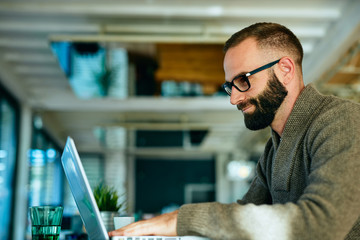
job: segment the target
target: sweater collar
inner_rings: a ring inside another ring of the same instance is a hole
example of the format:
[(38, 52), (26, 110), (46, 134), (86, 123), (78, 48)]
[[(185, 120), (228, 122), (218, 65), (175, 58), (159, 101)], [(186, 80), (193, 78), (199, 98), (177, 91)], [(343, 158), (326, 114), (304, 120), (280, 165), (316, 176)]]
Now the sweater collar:
[(292, 111), (287, 121), (281, 138), (276, 132), (272, 130), (272, 140), (276, 148), (280, 144), (280, 140), (288, 137), (295, 136), (302, 131), (307, 124), (313, 117), (315, 112), (318, 108), (322, 102), (324, 96), (319, 93), (315, 88), (313, 84), (308, 84), (303, 90), (300, 94), (296, 101)]

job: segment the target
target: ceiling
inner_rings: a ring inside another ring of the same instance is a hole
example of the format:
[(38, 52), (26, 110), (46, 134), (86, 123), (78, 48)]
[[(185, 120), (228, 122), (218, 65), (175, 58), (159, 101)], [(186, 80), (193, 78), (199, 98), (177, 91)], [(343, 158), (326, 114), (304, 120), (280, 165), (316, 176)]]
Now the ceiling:
[(287, 0), (231, 1), (172, 0), (113, 1), (49, 0), (45, 1), (23, 0), (0, 1), (0, 80), (22, 103), (31, 107), (57, 141), (63, 145), (67, 135), (72, 135), (80, 148), (84, 151), (99, 150), (103, 149), (93, 130), (97, 127), (111, 128), (122, 127), (129, 129), (209, 129), (210, 133), (202, 145), (202, 149), (225, 151), (237, 146), (234, 143), (251, 136), (255, 137), (242, 128), (241, 114), (229, 103), (228, 97), (167, 98), (153, 97), (130, 97), (124, 100), (108, 99), (93, 99), (83, 100), (76, 98), (50, 49), (49, 43), (63, 41), (114, 43), (122, 43), (143, 51), (152, 51), (148, 46), (154, 43), (213, 43), (223, 44), (231, 34), (255, 22), (266, 21), (278, 22), (287, 26), (298, 36), (303, 45), (305, 53), (304, 64), (304, 78), (307, 83), (314, 82), (325, 92), (329, 92), (359, 101), (360, 79), (359, 41), (360, 37), (360, 1), (352, 0), (317, 0), (291, 1)]

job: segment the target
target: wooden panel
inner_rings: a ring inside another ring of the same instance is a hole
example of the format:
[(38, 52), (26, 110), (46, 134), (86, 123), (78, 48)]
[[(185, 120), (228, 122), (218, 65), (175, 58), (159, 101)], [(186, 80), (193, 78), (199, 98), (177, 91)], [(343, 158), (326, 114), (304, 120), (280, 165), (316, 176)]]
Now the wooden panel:
[[(356, 41), (349, 49), (343, 57), (341, 57), (337, 64), (333, 67), (329, 69), (328, 74), (330, 74), (329, 80), (326, 82), (329, 84), (340, 84), (345, 85), (360, 84), (360, 41)], [(331, 73), (334, 72), (334, 67), (337, 73)]]
[(335, 75), (329, 82), (329, 84), (353, 84), (358, 83), (360, 82), (359, 75), (360, 74), (354, 73), (342, 73), (340, 72), (336, 74)]
[[(360, 67), (360, 52), (358, 52), (355, 56), (351, 58), (347, 65), (348, 66), (350, 66), (358, 68)], [(360, 43), (360, 42), (358, 43), (359, 45)]]
[(185, 69), (183, 70), (190, 69), (210, 69), (219, 72), (223, 73), (222, 64), (222, 59), (221, 61), (209, 60), (214, 58), (201, 59), (197, 59), (181, 60), (174, 58), (175, 59), (170, 59), (159, 63), (162, 70), (173, 69)]
[(158, 71), (157, 71), (155, 75), (158, 81), (169, 80), (174, 80), (179, 82), (184, 81), (190, 81), (194, 83), (202, 83), (211, 82), (215, 84), (219, 84), (221, 85), (224, 81), (224, 74), (219, 73), (215, 71), (197, 70), (192, 70), (180, 71), (176, 69), (172, 69), (174, 70)]
[(157, 53), (159, 68), (155, 74), (157, 82), (161, 82), (166, 80), (183, 81), (187, 81), (195, 83), (200, 83), (203, 87), (204, 93), (209, 94), (215, 93), (224, 81), (223, 60), (224, 55), (222, 50), (223, 46), (220, 44), (157, 44)]

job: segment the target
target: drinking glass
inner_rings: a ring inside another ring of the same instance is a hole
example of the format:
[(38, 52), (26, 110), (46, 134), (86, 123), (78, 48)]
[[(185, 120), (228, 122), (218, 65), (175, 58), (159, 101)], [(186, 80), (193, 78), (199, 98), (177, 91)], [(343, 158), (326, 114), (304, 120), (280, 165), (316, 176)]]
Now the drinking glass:
[(62, 218), (63, 212), (63, 206), (34, 206), (30, 208), (30, 214), (32, 229), (32, 240), (58, 240), (60, 235)]

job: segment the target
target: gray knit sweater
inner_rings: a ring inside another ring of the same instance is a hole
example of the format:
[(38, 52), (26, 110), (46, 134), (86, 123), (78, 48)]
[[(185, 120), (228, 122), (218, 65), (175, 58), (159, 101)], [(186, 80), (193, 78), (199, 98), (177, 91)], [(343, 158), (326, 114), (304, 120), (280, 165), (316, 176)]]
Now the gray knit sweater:
[(274, 239), (278, 240), (309, 239), (313, 240), (318, 239), (334, 240), (351, 239), (360, 239), (360, 109), (360, 105), (349, 101), (330, 96), (321, 95), (310, 83), (302, 92), (298, 98), (287, 122), (281, 139), (274, 131), (267, 144), (257, 166), (257, 174), (244, 198), (236, 203), (229, 204), (213, 203), (187, 204), (181, 207), (179, 211), (177, 229), (179, 235), (202, 235), (214, 239)]

